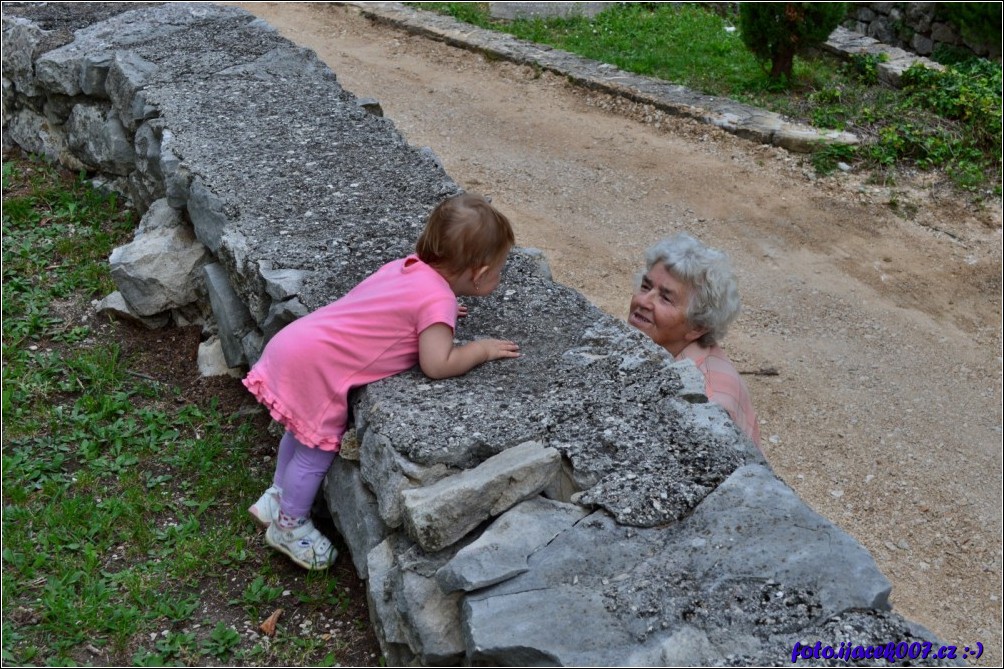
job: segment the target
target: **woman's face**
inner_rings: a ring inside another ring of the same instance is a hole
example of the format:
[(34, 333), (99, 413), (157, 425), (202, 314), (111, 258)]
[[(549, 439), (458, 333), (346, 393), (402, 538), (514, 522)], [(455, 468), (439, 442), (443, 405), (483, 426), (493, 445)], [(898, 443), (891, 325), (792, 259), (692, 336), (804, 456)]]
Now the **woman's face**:
[(689, 344), (702, 336), (706, 330), (693, 327), (686, 316), (691, 295), (691, 286), (677, 278), (660, 263), (657, 263), (642, 276), (641, 284), (632, 297), (630, 307), (628, 323), (645, 333), (657, 344), (663, 347), (676, 356)]

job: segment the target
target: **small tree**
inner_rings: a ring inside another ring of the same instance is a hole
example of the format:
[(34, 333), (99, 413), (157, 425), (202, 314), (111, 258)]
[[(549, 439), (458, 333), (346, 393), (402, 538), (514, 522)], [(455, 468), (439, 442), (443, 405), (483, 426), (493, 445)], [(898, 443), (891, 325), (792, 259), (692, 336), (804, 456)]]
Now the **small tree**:
[(758, 59), (771, 62), (770, 78), (774, 80), (790, 79), (793, 67), (794, 56), (823, 43), (846, 15), (847, 8), (846, 3), (813, 2), (763, 3), (743, 2), (738, 9), (742, 41)]

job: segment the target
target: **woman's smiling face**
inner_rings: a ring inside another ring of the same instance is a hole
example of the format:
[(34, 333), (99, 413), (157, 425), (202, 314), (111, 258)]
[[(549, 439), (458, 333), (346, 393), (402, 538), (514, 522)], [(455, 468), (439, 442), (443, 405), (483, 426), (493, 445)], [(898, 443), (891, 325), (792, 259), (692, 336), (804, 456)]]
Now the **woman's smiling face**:
[(687, 316), (691, 293), (691, 287), (668, 271), (662, 263), (657, 263), (644, 274), (639, 287), (632, 296), (628, 321), (631, 325), (644, 332), (656, 343), (676, 356), (689, 344), (702, 336), (706, 330), (692, 327)]

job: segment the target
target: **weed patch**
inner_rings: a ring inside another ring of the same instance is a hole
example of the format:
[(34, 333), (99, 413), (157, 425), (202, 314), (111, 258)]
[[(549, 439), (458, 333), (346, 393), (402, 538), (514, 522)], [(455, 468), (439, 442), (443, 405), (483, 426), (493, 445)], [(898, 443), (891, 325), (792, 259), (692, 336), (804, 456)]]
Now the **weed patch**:
[[(90, 301), (113, 290), (106, 259), (113, 248), (129, 240), (136, 218), (115, 196), (94, 191), (80, 175), (66, 174), (36, 159), (6, 155), (3, 165), (3, 573), (3, 664), (204, 665), (376, 664), (379, 651), (368, 627), (363, 591), (346, 557), (325, 574), (309, 576), (266, 548), (244, 509), (269, 481), (275, 438), (267, 434), (268, 417), (241, 410), (254, 403), (235, 379), (200, 379), (193, 358), (200, 336), (199, 328), (153, 331), (96, 317)], [(273, 643), (257, 627), (278, 606), (287, 612), (276, 633), (298, 641)]]

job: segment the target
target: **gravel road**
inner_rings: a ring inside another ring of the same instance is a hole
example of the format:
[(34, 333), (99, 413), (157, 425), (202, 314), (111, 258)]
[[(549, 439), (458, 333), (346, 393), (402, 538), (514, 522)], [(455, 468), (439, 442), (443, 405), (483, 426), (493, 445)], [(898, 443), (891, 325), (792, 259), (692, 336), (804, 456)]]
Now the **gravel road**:
[(680, 229), (730, 253), (739, 274), (745, 310), (724, 344), (749, 383), (761, 420), (765, 454), (779, 475), (811, 505), (864, 543), (893, 584), (894, 608), (960, 648), (982, 642), (987, 650), (978, 663), (992, 666), (1004, 660), (1001, 648), (1001, 202), (975, 206), (929, 175), (899, 176), (894, 183), (852, 173), (816, 179), (803, 157), (742, 140), (714, 129), (568, 84), (563, 78), (474, 54), (369, 22), (353, 8), (323, 3), (235, 3), (264, 18), (292, 41), (316, 51), (350, 92), (377, 100), (411, 145), (431, 147), (456, 181), (470, 191), (486, 193), (514, 220), (518, 244), (545, 250), (557, 280), (575, 288), (609, 313), (624, 319), (634, 276), (649, 243)]

